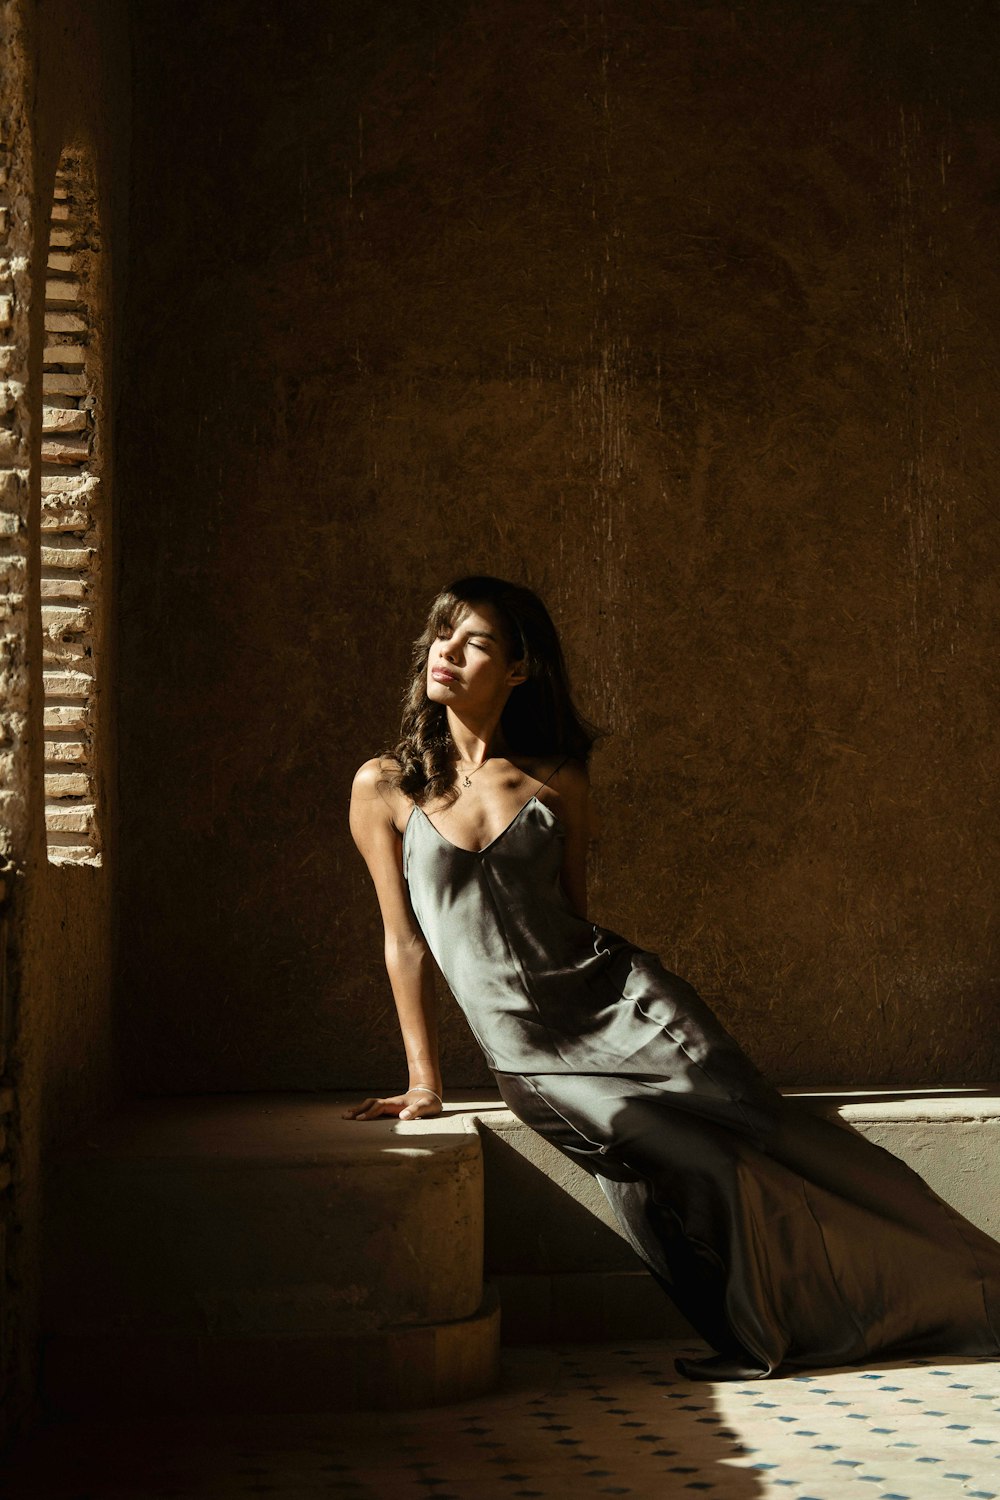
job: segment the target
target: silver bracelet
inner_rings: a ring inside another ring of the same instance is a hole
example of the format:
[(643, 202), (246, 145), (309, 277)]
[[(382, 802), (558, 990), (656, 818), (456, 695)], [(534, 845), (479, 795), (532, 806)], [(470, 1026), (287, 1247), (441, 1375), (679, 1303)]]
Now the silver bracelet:
[(430, 1093), (441, 1104), (442, 1108), (444, 1102), (441, 1096), (427, 1086), (418, 1085), (410, 1087), (407, 1092), (416, 1091), (421, 1091)]

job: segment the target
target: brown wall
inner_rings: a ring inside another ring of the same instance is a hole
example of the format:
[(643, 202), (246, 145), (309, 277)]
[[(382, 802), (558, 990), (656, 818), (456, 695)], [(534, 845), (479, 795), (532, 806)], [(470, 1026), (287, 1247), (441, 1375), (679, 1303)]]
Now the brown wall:
[[(113, 1031), (113, 888), (116, 875), (113, 597), (106, 602), (95, 653), (102, 691), (95, 710), (102, 762), (94, 779), (105, 856), (101, 865), (56, 866), (47, 861), (43, 777), (42, 654), (39, 609), (39, 436), (41, 424), (46, 265), (55, 171), (62, 152), (71, 146), (85, 156), (96, 191), (103, 270), (92, 288), (93, 324), (103, 336), (106, 399), (98, 417), (110, 431), (114, 398), (114, 273), (124, 256), (129, 110), (127, 38), (109, 0), (81, 6), (72, 0), (29, 0), (3, 7), (5, 96), (18, 74), (18, 180), (9, 188), (31, 275), (18, 277), (18, 295), (27, 311), (26, 338), (14, 352), (25, 361), (29, 407), (26, 629), (10, 658), (24, 673), (24, 681), (4, 683), (18, 692), (25, 730), (5, 792), (14, 794), (25, 815), (4, 827), (3, 840), (11, 861), (12, 904), (4, 916), (2, 989), (9, 1049), (4, 1091), (14, 1106), (4, 1134), (13, 1177), (0, 1235), (7, 1255), (6, 1278), (0, 1276), (0, 1370), (4, 1383), (0, 1443), (31, 1417), (37, 1362), (40, 1242), (44, 1229), (43, 1167), (49, 1155), (114, 1105), (120, 1091)], [(114, 461), (109, 442), (104, 445), (105, 564), (110, 585), (114, 559)]]
[[(53, 865), (46, 861), (42, 797), (36, 800), (36, 850), (31, 882), (33, 905), (26, 924), (26, 1013), (30, 1051), (40, 1084), (43, 1145), (67, 1142), (86, 1122), (115, 1102), (116, 1078), (112, 1004), (113, 900), (117, 878), (115, 565), (117, 488), (112, 433), (118, 390), (116, 295), (124, 289), (127, 253), (127, 202), (130, 99), (127, 37), (110, 0), (83, 7), (70, 0), (40, 0), (35, 13), (38, 70), (35, 120), (37, 186), (35, 336), (38, 351), (44, 342), (44, 274), (55, 171), (62, 151), (74, 147), (88, 166), (97, 201), (95, 240), (99, 247), (90, 302), (102, 354), (104, 399), (98, 412), (102, 442), (102, 541), (105, 596), (100, 614), (101, 638), (95, 642), (97, 681), (95, 736), (101, 757), (94, 773), (103, 862), (98, 866)], [(41, 691), (33, 702), (37, 737), (41, 739)]]
[[(154, 1090), (398, 1085), (403, 1074), (371, 893), (345, 824), (354, 767), (392, 735), (407, 649), (429, 594), (452, 574), (481, 567), (520, 577), (542, 590), (562, 627), (584, 706), (615, 730), (594, 764), (604, 819), (595, 871), (594, 915), (648, 944), (699, 986), (762, 1066), (780, 1080), (967, 1082), (998, 1071), (991, 880), (996, 858), (997, 684), (989, 631), (996, 606), (997, 343), (1000, 334), (995, 13), (942, 0), (732, 5), (525, 0), (263, 6), (238, 0), (134, 7), (136, 93), (128, 382), (119, 440), (129, 504), (122, 526), (122, 995), (135, 1081)], [(461, 1022), (448, 1012), (446, 1076), (451, 1086), (487, 1077)]]

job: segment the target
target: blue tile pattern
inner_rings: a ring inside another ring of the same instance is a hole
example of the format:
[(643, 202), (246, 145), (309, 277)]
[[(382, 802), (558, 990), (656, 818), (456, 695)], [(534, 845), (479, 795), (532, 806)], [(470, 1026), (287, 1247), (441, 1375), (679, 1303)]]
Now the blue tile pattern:
[(153, 1423), (130, 1428), (112, 1423), (58, 1427), (13, 1451), (4, 1500), (241, 1500), (264, 1493), (279, 1500), (342, 1496), (349, 1500), (586, 1500), (594, 1496), (679, 1497), (689, 1493), (739, 1500), (778, 1496), (802, 1500), (1000, 1500), (1000, 1362), (968, 1359), (899, 1361), (861, 1370), (843, 1369), (716, 1385), (682, 1380), (672, 1366), (677, 1353), (703, 1354), (703, 1346), (646, 1343), (624, 1347), (583, 1345), (506, 1351), (504, 1385), (495, 1395), (455, 1406), (409, 1412)]

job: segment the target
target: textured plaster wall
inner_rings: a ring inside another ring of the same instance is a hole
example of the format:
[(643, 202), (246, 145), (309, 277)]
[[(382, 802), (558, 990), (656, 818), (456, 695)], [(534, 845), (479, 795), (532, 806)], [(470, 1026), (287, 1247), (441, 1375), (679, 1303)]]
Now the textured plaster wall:
[[(123, 223), (128, 116), (128, 49), (109, 0), (81, 6), (68, 0), (27, 1), (2, 7), (5, 114), (16, 121), (19, 163), (15, 205), (24, 262), (17, 289), (21, 304), (15, 331), (27, 381), (24, 459), (28, 472), (20, 641), (11, 656), (20, 666), (20, 678), (14, 685), (22, 721), (15, 755), (5, 766), (4, 826), (0, 837), (11, 864), (0, 981), (7, 1018), (7, 1078), (13, 1109), (5, 1134), (12, 1164), (11, 1213), (6, 1235), (7, 1281), (0, 1289), (0, 1320), (12, 1353), (6, 1364), (0, 1442), (31, 1416), (37, 1356), (39, 1246), (44, 1230), (44, 1170), (48, 1155), (113, 1104), (117, 1090), (112, 1014), (112, 882), (115, 870), (114, 736), (110, 686), (115, 668), (111, 630), (97, 643), (106, 690), (99, 707), (105, 761), (98, 773), (97, 795), (106, 848), (103, 866), (54, 866), (47, 862), (43, 777), (42, 652), (39, 613), (39, 459), (46, 266), (52, 189), (57, 162), (66, 146), (78, 146), (93, 166), (104, 236), (105, 276), (94, 288), (93, 312), (105, 336), (108, 407), (111, 400), (111, 262)], [(17, 82), (18, 107), (8, 113), (7, 91)], [(112, 493), (113, 464), (107, 444), (107, 496)], [(7, 679), (5, 712), (12, 702), (12, 683)]]
[[(477, 567), (520, 576), (544, 592), (562, 629), (584, 707), (615, 731), (594, 762), (602, 819), (594, 873), (594, 914), (647, 944), (699, 987), (761, 1065), (781, 1081), (971, 1081), (997, 1073), (996, 860), (996, 433), (1000, 430), (996, 12), (939, 0), (733, 5), (517, 0), (279, 7), (209, 0), (134, 10), (136, 96), (128, 382), (120, 436), (129, 502), (122, 535), (122, 1001), (135, 1080), (152, 1090), (399, 1085), (402, 1075), (373, 897), (345, 825), (353, 769), (393, 734), (401, 676), (426, 598), (444, 578)], [(446, 1008), (446, 1079), (453, 1085), (487, 1077), (461, 1020)]]
[[(102, 560), (104, 597), (98, 615), (102, 629), (94, 645), (98, 690), (93, 710), (100, 760), (95, 769), (95, 800), (101, 833), (101, 866), (58, 865), (47, 862), (39, 786), (32, 909), (28, 914), (26, 948), (30, 1046), (39, 1083), (43, 1147), (64, 1144), (91, 1118), (112, 1106), (117, 1088), (113, 1012), (114, 885), (118, 877), (116, 777), (115, 503), (117, 499), (112, 433), (118, 390), (114, 304), (125, 283), (130, 95), (127, 34), (111, 0), (82, 7), (71, 0), (40, 0), (36, 7), (37, 68), (36, 121), (38, 209), (36, 236), (38, 303), (34, 310), (39, 352), (43, 343), (44, 286), (52, 187), (59, 158), (68, 147), (78, 150), (96, 199), (94, 243), (99, 249), (89, 290), (92, 322), (101, 334), (102, 398), (97, 413), (102, 449)], [(41, 672), (37, 672), (36, 733), (41, 740)]]
[(0, 7), (0, 367), (0, 667), (0, 1085), (0, 1393), (0, 1446), (15, 1431), (27, 1408), (33, 1386), (38, 1212), (36, 1120), (29, 1103), (21, 1107), (25, 1093), (21, 1025), (21, 944), (24, 936), (25, 866), (31, 845), (30, 688), (28, 641), (31, 612), (31, 455), (34, 420), (30, 382), (31, 243), (34, 170), (30, 106), (33, 53), (30, 25), (21, 0), (4, 0)]

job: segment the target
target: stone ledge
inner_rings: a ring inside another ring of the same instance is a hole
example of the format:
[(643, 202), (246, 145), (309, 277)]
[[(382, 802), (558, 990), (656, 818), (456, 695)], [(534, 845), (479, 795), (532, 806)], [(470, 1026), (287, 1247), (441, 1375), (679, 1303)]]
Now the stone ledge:
[[(656, 1285), (621, 1234), (605, 1196), (591, 1176), (522, 1123), (492, 1091), (465, 1091), (448, 1104), (448, 1129), (460, 1118), (481, 1135), (485, 1170), (485, 1273), (497, 1284), (503, 1312), (503, 1342), (517, 1343), (632, 1337), (645, 1328), (662, 1337), (687, 1337), (693, 1331)], [(954, 1087), (887, 1086), (849, 1089), (832, 1085), (784, 1086), (780, 1091), (818, 1113), (839, 1116), (845, 1123), (908, 1162), (944, 1198), (989, 1234), (1000, 1237), (1000, 1086), (988, 1083)], [(409, 1128), (428, 1133), (442, 1127), (440, 1118)]]
[(47, 1182), (46, 1321), (51, 1331), (84, 1337), (99, 1328), (167, 1335), (363, 1334), (385, 1326), (448, 1322), (471, 1316), (482, 1299), (483, 1194), (481, 1146), (472, 1122), (458, 1116), (434, 1129), (387, 1120), (360, 1123), (340, 1119), (343, 1100), (333, 1095), (191, 1096), (141, 1101), (99, 1124), (54, 1163)]
[(980, 1084), (950, 1087), (890, 1086), (880, 1089), (790, 1086), (780, 1088), (782, 1093), (820, 1111), (833, 1110), (849, 1123), (893, 1121), (898, 1122), (975, 1122), (1000, 1120), (1000, 1086), (994, 1081)]
[[(454, 1107), (474, 1114), (483, 1132), (487, 1179), (487, 1267), (493, 1274), (550, 1274), (558, 1266), (567, 1272), (625, 1270), (624, 1240), (618, 1248), (597, 1226), (618, 1237), (618, 1230), (603, 1194), (591, 1176), (524, 1125), (493, 1096), (483, 1094), (482, 1104), (471, 1098)], [(994, 1083), (956, 1087), (891, 1086), (881, 1089), (787, 1086), (780, 1091), (819, 1114), (835, 1114), (854, 1129), (905, 1160), (942, 1197), (989, 1234), (1000, 1238), (1000, 1088)], [(513, 1204), (526, 1193), (532, 1193), (530, 1211), (519, 1220), (530, 1228), (515, 1252), (510, 1215)], [(586, 1211), (587, 1219), (571, 1211), (569, 1199)], [(556, 1233), (553, 1225), (564, 1220), (565, 1234)], [(531, 1171), (518, 1166), (518, 1157)], [(527, 1249), (532, 1237), (536, 1250)]]
[(221, 1166), (254, 1160), (301, 1165), (339, 1160), (352, 1161), (367, 1159), (370, 1166), (391, 1166), (415, 1154), (447, 1155), (474, 1162), (479, 1155), (474, 1112), (484, 1106), (470, 1103), (449, 1107), (447, 1115), (432, 1120), (407, 1122), (388, 1119), (361, 1122), (341, 1119), (342, 1108), (359, 1098), (353, 1093), (270, 1093), (173, 1096), (142, 1099), (91, 1127), (85, 1138), (60, 1157), (62, 1164), (100, 1159), (143, 1163), (157, 1169), (170, 1162)]
[[(491, 1091), (464, 1091), (439, 1117), (420, 1121), (344, 1121), (340, 1110), (358, 1096), (331, 1093), (179, 1097), (145, 1100), (92, 1128), (56, 1165), (49, 1187), (49, 1253), (46, 1276), (46, 1391), (60, 1411), (169, 1404), (171, 1386), (187, 1378), (190, 1398), (208, 1409), (278, 1410), (286, 1400), (298, 1409), (427, 1404), (487, 1389), (495, 1377), (499, 1314), (491, 1301), (479, 1305), (484, 1273), (500, 1292), (506, 1342), (618, 1338), (652, 1332), (669, 1339), (689, 1330), (619, 1233), (605, 1197), (589, 1174), (520, 1122)], [(955, 1089), (784, 1089), (818, 1112), (832, 1112), (913, 1165), (942, 1196), (994, 1235), (1000, 1191), (1000, 1090), (986, 1086)], [(407, 1386), (405, 1368), (417, 1356), (437, 1372), (418, 1394)], [(363, 1363), (373, 1379), (349, 1373)]]
[[(503, 1342), (521, 1343), (630, 1337), (644, 1326), (663, 1337), (690, 1337), (691, 1329), (665, 1297), (622, 1236), (606, 1199), (592, 1176), (520, 1122), (495, 1096), (487, 1094), (454, 1105), (474, 1117), (482, 1135), (486, 1179), (485, 1268), (498, 1287), (503, 1311)], [(838, 1116), (849, 1126), (906, 1161), (947, 1201), (992, 1236), (1000, 1238), (1000, 1088), (986, 1084), (955, 1088), (890, 1087), (846, 1090), (833, 1087), (785, 1087), (780, 1091), (818, 1113)]]
[(63, 1415), (99, 1410), (326, 1410), (435, 1404), (491, 1389), (498, 1375), (499, 1305), (483, 1278), (483, 1154), (473, 1118), (460, 1113), (436, 1122), (344, 1121), (344, 1096), (273, 1094), (146, 1099), (104, 1120), (54, 1162), (46, 1183), (47, 1216), (43, 1278), (45, 1400)]
[(103, 1334), (47, 1337), (43, 1344), (42, 1385), (48, 1415), (65, 1418), (181, 1414), (320, 1412), (366, 1409), (401, 1410), (470, 1399), (494, 1389), (498, 1376), (500, 1310), (495, 1289), (487, 1284), (482, 1304), (471, 1317), (446, 1323), (384, 1329), (371, 1334), (311, 1335), (252, 1337)]

